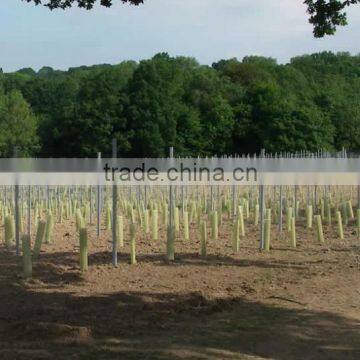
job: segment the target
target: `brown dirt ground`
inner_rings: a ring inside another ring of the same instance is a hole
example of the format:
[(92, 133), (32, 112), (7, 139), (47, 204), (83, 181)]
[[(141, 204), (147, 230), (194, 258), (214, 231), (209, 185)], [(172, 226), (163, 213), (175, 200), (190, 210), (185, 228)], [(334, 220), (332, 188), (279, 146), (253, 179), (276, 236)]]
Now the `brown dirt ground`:
[(196, 227), (192, 226), (190, 242), (182, 241), (181, 233), (176, 243), (176, 260), (170, 264), (164, 259), (165, 239), (154, 243), (148, 235), (139, 237), (137, 243), (137, 265), (129, 265), (129, 244), (120, 250), (118, 268), (111, 267), (111, 232), (103, 230), (101, 237), (97, 239), (94, 225), (89, 227), (89, 271), (83, 276), (78, 269), (78, 239), (74, 231), (74, 221), (69, 221), (64, 224), (56, 224), (53, 244), (44, 245), (39, 259), (34, 265), (34, 279), (23, 281), (17, 259), (12, 252), (0, 246), (0, 359), (270, 359), (360, 359), (360, 243), (351, 225), (347, 228), (344, 242), (336, 238), (335, 229), (325, 227), (326, 245), (319, 246), (313, 232), (298, 226), (298, 246), (296, 250), (289, 248), (286, 231), (283, 237), (278, 237), (274, 226), (271, 253), (263, 253), (258, 250), (258, 232), (253, 226), (247, 225), (247, 235), (242, 239), (240, 252), (236, 255), (232, 252), (229, 221), (221, 227), (218, 241), (209, 239), (207, 258), (198, 256), (199, 244)]

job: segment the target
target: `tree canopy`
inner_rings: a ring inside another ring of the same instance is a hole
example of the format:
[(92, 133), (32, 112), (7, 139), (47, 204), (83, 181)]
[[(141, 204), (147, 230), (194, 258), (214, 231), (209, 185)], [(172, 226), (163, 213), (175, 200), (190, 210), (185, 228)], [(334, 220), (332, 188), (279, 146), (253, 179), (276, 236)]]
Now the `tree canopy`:
[[(307, 7), (307, 11), (310, 16), (309, 21), (313, 26), (314, 28), (313, 32), (315, 37), (322, 37), (326, 35), (332, 35), (335, 33), (338, 26), (343, 26), (347, 25), (347, 18), (345, 10), (348, 6), (360, 3), (360, 0), (296, 0), (299, 1), (303, 1)], [(31, 2), (37, 5), (43, 5), (52, 10), (57, 9), (64, 9), (75, 6), (89, 10), (97, 3), (105, 7), (111, 7), (116, 2), (129, 3), (127, 4), (138, 5), (144, 3), (144, 0), (24, 0), (27, 2)]]
[(27, 156), (34, 155), (39, 148), (37, 132), (37, 119), (30, 108), (29, 104), (25, 101), (20, 91), (13, 90), (6, 94), (0, 95), (0, 157), (12, 157), (15, 147), (17, 147), (19, 156)]
[(126, 157), (146, 157), (167, 156), (169, 146), (174, 146), (177, 155), (188, 156), (234, 154), (259, 152), (263, 148), (274, 152), (308, 150), (340, 150), (344, 147), (353, 152), (360, 152), (360, 57), (344, 53), (324, 52), (292, 58), (289, 64), (279, 65), (275, 59), (249, 55), (242, 60), (234, 59), (220, 60), (211, 66), (201, 65), (194, 58), (172, 57), (165, 53), (158, 54), (151, 59), (138, 62), (128, 61), (115, 65), (82, 66), (64, 71), (44, 67), (38, 71), (27, 68), (13, 73), (0, 73), (0, 156), (11, 155), (13, 146), (19, 146), (23, 154), (48, 157), (95, 157), (98, 151), (109, 157), (111, 153), (111, 138), (118, 139), (119, 155)]

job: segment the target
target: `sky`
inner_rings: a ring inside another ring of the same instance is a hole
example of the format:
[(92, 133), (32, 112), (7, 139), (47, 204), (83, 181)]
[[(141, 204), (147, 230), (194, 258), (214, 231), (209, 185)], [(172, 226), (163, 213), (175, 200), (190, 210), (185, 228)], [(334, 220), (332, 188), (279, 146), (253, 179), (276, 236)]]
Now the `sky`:
[(76, 8), (64, 11), (60, 10), (53, 11), (18, 0), (0, 0), (0, 66), (6, 72), (14, 71), (27, 66), (37, 70), (43, 66), (50, 66), (57, 69), (65, 69), (75, 66), (105, 63), (115, 64), (125, 60), (139, 60), (149, 58), (159, 52), (167, 52), (173, 56), (181, 55), (195, 57), (201, 64), (209, 64), (218, 60), (236, 57), (240, 59), (248, 55), (258, 55), (274, 57), (281, 63), (288, 62), (290, 58), (299, 55), (327, 50), (336, 51), (348, 51), (353, 54), (360, 54), (360, 6), (354, 6), (347, 9), (349, 25), (339, 29), (335, 36), (318, 39), (314, 38), (302, 0), (146, 0), (144, 5), (137, 7), (121, 4), (119, 0), (114, 0), (115, 5), (109, 9), (98, 6), (91, 11)]

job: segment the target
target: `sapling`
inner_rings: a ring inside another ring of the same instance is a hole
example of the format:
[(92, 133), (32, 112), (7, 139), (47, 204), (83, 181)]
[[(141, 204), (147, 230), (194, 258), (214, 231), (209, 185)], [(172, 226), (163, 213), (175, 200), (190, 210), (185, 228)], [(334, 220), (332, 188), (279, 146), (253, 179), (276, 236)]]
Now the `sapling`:
[(319, 243), (323, 244), (324, 242), (324, 238), (322, 222), (321, 215), (315, 215), (314, 217), (316, 225), (317, 235), (317, 236)]
[(23, 231), (23, 211), (21, 205), (19, 208), (19, 215), (18, 213), (19, 219), (19, 232), (22, 233)]
[(199, 205), (197, 212), (197, 223), (199, 228), (200, 228), (203, 217), (202, 210), (202, 209)]
[(274, 224), (278, 224), (280, 220), (279, 211), (280, 213), (280, 208), (279, 203), (276, 203), (275, 205), (274, 212), (274, 216), (272, 218), (272, 223)]
[(271, 209), (266, 209), (266, 214), (264, 222), (264, 250), (266, 251), (270, 251), (270, 247), (271, 231)]
[(108, 205), (106, 208), (105, 218), (105, 222), (106, 230), (111, 230), (112, 226), (110, 225), (112, 225), (111, 216), (111, 208), (109, 204)]
[(250, 215), (249, 202), (247, 199), (244, 199), (245, 216), (245, 217), (248, 221)]
[(340, 216), (342, 212), (343, 219), (342, 217), (342, 219), (345, 226), (348, 225), (348, 221), (349, 217), (348, 214), (347, 203), (345, 202), (343, 202), (341, 208), (342, 211), (340, 212)]
[(231, 201), (229, 200), (227, 200), (225, 205), (225, 209), (227, 214), (228, 219), (232, 218), (231, 217), (232, 209), (231, 205)]
[(291, 220), (291, 246), (294, 248), (296, 248), (296, 228), (295, 217), (292, 217)]
[(45, 239), (44, 239), (46, 244), (50, 244), (52, 241), (52, 237), (54, 224), (53, 215), (50, 213), (52, 212), (48, 212), (46, 220), (45, 235)]
[(136, 224), (132, 222), (131, 221), (130, 228), (130, 262), (132, 265), (136, 264)]
[(325, 219), (325, 212), (324, 201), (322, 198), (320, 201), (320, 214), (323, 220), (324, 217)]
[(87, 202), (84, 207), (84, 222), (86, 225), (89, 221), (90, 217), (90, 204)]
[(239, 222), (239, 228), (240, 236), (245, 236), (245, 229), (243, 213), (243, 208), (240, 204), (240, 206), (238, 206), (238, 211), (237, 215)]
[(163, 211), (163, 223), (165, 226), (166, 228), (168, 225), (168, 210), (166, 207)]
[(331, 203), (329, 199), (326, 204), (327, 204), (326, 209), (326, 213), (327, 221), (328, 225), (331, 225), (332, 221), (331, 210)]
[(118, 247), (123, 247), (124, 245), (124, 227), (123, 216), (119, 215), (118, 218), (117, 224), (118, 228), (117, 234), (118, 238), (117, 245), (118, 243)]
[(211, 227), (212, 239), (217, 240), (218, 238), (218, 214), (216, 210), (212, 212), (211, 217)]
[(129, 218), (131, 218), (133, 210), (133, 208), (131, 204), (131, 203), (128, 202), (127, 205), (127, 214)]
[(84, 272), (88, 270), (88, 246), (87, 229), (85, 228), (81, 228), (79, 232), (80, 242), (80, 269), (83, 273)]
[(218, 224), (220, 227), (223, 223), (223, 209), (221, 203), (218, 207)]
[(65, 218), (68, 219), (69, 219), (70, 215), (70, 210), (69, 201), (67, 201), (65, 205)]
[(76, 224), (76, 230), (79, 232), (81, 228), (85, 227), (85, 223), (83, 217), (83, 216), (80, 209), (77, 209), (76, 212), (75, 216)]
[(350, 219), (354, 219), (354, 215), (352, 206), (351, 201), (350, 199), (346, 204), (347, 204), (347, 212), (348, 216)]
[(155, 241), (159, 240), (158, 239), (158, 210), (153, 210), (152, 213), (151, 219), (151, 223), (152, 239)]
[(338, 229), (337, 228), (338, 232), (338, 235), (340, 239), (344, 239), (343, 228), (342, 219), (340, 211), (337, 211), (336, 213), (336, 217)]
[(44, 240), (45, 234), (46, 222), (42, 220), (39, 220), (38, 222), (36, 234), (34, 247), (33, 254), (34, 259), (37, 259), (40, 253), (41, 247)]
[(175, 232), (178, 233), (179, 233), (180, 227), (179, 213), (179, 209), (176, 205), (174, 208), (174, 224)]
[(295, 205), (295, 209), (296, 217), (298, 217), (299, 213), (300, 205), (300, 201), (296, 201)]
[(59, 223), (62, 223), (63, 217), (63, 205), (61, 202), (59, 212)]
[(204, 220), (202, 220), (200, 228), (201, 236), (201, 247), (200, 252), (201, 256), (206, 256), (207, 254), (207, 232), (206, 221)]
[(195, 201), (193, 201), (191, 202), (190, 211), (190, 217), (189, 221), (192, 223), (194, 220), (196, 216), (196, 205)]
[(30, 236), (26, 234), (22, 235), (21, 239), (22, 243), (22, 254), (23, 272), (24, 278), (30, 278), (32, 275), (32, 262), (31, 247), (31, 243)]
[(169, 224), (167, 228), (167, 237), (168, 235), (167, 244), (167, 258), (169, 261), (173, 261), (174, 260), (174, 256), (175, 248), (174, 250), (175, 234), (175, 230), (174, 226)]
[(312, 205), (308, 205), (306, 209), (306, 220), (307, 228), (310, 229), (312, 228), (313, 220), (313, 209)]
[[(137, 216), (138, 222), (140, 227), (142, 228), (144, 227), (144, 223), (142, 213), (143, 215), (141, 208), (139, 207), (137, 207), (137, 211), (135, 211), (135, 215), (137, 212)], [(136, 218), (133, 218), (133, 222), (136, 222)]]
[(255, 205), (254, 214), (254, 225), (257, 226), (259, 222), (259, 205), (257, 204)]
[(144, 231), (147, 235), (148, 234), (150, 230), (149, 217), (149, 211), (147, 208), (144, 212), (144, 222), (143, 220), (144, 227)]
[(287, 231), (290, 232), (291, 232), (292, 226), (293, 211), (292, 207), (288, 206), (290, 207), (287, 207), (286, 212), (286, 223)]
[(5, 222), (6, 215), (7, 217), (9, 212), (7, 207), (5, 206), (4, 206), (3, 210), (2, 214), (3, 212), (3, 218)]
[(14, 220), (12, 216), (8, 215), (6, 216), (5, 217), (4, 223), (5, 233), (5, 246), (9, 248), (14, 240), (15, 232)]
[(240, 242), (239, 224), (239, 219), (236, 219), (233, 223), (232, 239), (233, 241), (233, 251), (235, 252), (239, 252)]
[(183, 215), (183, 219), (184, 235), (184, 240), (189, 240), (189, 216), (187, 211), (185, 211)]
[(39, 218), (40, 217), (38, 204), (36, 204), (35, 207), (34, 214), (34, 218), (35, 222), (37, 222)]

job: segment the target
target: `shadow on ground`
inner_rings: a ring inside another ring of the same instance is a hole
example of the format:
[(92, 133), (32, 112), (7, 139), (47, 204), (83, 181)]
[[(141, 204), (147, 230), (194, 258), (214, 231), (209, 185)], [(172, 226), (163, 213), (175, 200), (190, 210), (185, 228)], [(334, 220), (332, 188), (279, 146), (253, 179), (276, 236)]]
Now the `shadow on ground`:
[[(135, 257), (139, 263), (152, 263), (157, 266), (182, 266), (191, 265), (211, 267), (212, 266), (225, 266), (248, 267), (253, 267), (269, 269), (283, 269), (302, 270), (307, 269), (309, 265), (319, 263), (325, 263), (329, 264), (333, 263), (337, 263), (337, 261), (322, 260), (316, 261), (307, 260), (305, 261), (296, 261), (273, 259), (256, 260), (254, 259), (239, 259), (229, 256), (217, 254), (209, 254), (205, 257), (200, 256), (198, 253), (185, 253), (177, 252), (175, 256), (175, 260), (170, 263), (166, 260), (165, 254), (139, 254)], [(97, 252), (95, 253), (89, 254), (89, 264), (94, 265), (112, 264), (112, 254), (109, 252)], [(125, 263), (129, 262), (129, 255), (119, 252), (118, 257), (119, 262)]]
[[(360, 325), (354, 320), (331, 313), (275, 306), (253, 301), (240, 297), (209, 299), (202, 294), (189, 291), (185, 293), (121, 292), (100, 296), (76, 296), (68, 292), (44, 292), (34, 291), (16, 275), (16, 260), (12, 253), (0, 252), (0, 359), (175, 359), (205, 359), (209, 358), (228, 359), (272, 358), (280, 360), (297, 359), (360, 359)], [(41, 264), (49, 285), (56, 285), (59, 280), (56, 274), (61, 272), (48, 259)], [(71, 281), (82, 283), (81, 275), (75, 272)], [(73, 263), (69, 257), (69, 267)]]

